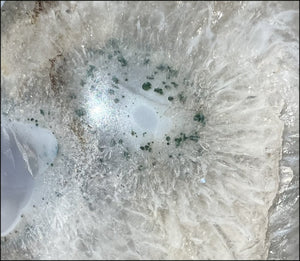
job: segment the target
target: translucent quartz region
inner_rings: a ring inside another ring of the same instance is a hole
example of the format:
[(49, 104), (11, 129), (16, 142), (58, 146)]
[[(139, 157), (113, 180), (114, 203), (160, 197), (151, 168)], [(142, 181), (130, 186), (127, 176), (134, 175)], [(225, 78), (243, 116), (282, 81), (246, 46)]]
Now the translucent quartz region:
[(32, 125), (17, 122), (11, 123), (4, 120), (1, 125), (1, 236), (5, 236), (14, 229), (20, 219), (21, 212), (28, 204), (31, 198), (34, 185), (34, 177), (38, 174), (42, 173), (53, 161), (57, 153), (58, 145), (55, 137), (49, 130)]

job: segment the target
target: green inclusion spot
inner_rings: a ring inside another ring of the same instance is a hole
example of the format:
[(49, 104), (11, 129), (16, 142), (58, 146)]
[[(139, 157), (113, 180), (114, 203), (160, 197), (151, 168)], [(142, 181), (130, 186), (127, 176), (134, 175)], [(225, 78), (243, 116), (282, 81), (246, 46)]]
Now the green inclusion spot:
[(120, 102), (119, 101), (119, 99), (115, 98), (114, 101), (116, 103)]
[(182, 133), (180, 133), (180, 136), (174, 139), (175, 143), (176, 148), (177, 147), (181, 145), (180, 144), (184, 141), (187, 140), (188, 137), (184, 134)]
[(34, 118), (31, 118), (31, 121), (34, 121)]
[(175, 87), (179, 86), (178, 85), (177, 83), (173, 82), (170, 83)]
[(114, 95), (115, 92), (113, 91), (115, 90), (109, 89), (108, 92), (109, 94)]
[(43, 110), (41, 109), (40, 108), (40, 113), (43, 115), (45, 115)]
[(118, 84), (119, 82), (118, 78), (114, 76), (113, 75), (112, 80), (115, 84)]
[(141, 150), (145, 150), (146, 151), (151, 152), (152, 150), (150, 142), (148, 142), (147, 145), (143, 146), (140, 147)]
[(167, 89), (168, 89), (172, 88), (168, 85), (163, 86)]
[(117, 59), (117, 60), (120, 62), (121, 66), (126, 66), (127, 65), (127, 61), (125, 59), (122, 55), (119, 55)]
[(166, 138), (167, 141), (170, 141), (170, 137), (168, 135)]
[(143, 170), (143, 165), (139, 165), (138, 169), (139, 171)]
[(81, 79), (80, 84), (82, 86), (83, 86), (87, 83), (85, 81)]
[(146, 132), (145, 132), (141, 135), (143, 135), (143, 137), (148, 133)]
[(144, 66), (145, 65), (149, 64), (150, 60), (149, 58), (145, 58), (144, 62)]
[(182, 92), (178, 94), (179, 101), (184, 104), (186, 102), (186, 98), (183, 94), (183, 92)]
[(154, 76), (150, 75), (152, 76), (148, 76), (145, 78), (152, 80), (154, 79)]
[(116, 142), (113, 138), (110, 143), (111, 148), (112, 147), (116, 145)]
[(176, 138), (174, 139), (175, 143), (176, 148), (177, 147), (181, 144), (182, 140), (182, 139), (180, 136), (179, 138)]
[(110, 38), (107, 43), (107, 45), (112, 47), (113, 49), (117, 49), (119, 47), (118, 42), (118, 40), (114, 38)]
[(195, 135), (192, 135), (188, 137), (190, 140), (198, 142), (197, 141), (199, 140), (199, 136)]
[(147, 91), (151, 89), (151, 85), (152, 86), (150, 82), (147, 82), (142, 85), (143, 90)]
[(169, 96), (168, 99), (170, 101), (174, 100), (175, 99), (171, 96)]
[(156, 88), (155, 87), (154, 92), (160, 93), (159, 94), (163, 95), (163, 90), (160, 88)]
[(167, 79), (170, 79), (172, 77), (176, 77), (178, 75), (178, 71), (173, 69), (173, 68), (167, 65), (164, 65), (162, 64), (156, 67), (156, 68), (161, 71), (166, 71), (167, 73)]
[(178, 71), (173, 69), (169, 66), (167, 66), (168, 72), (167, 78), (170, 79), (170, 77), (176, 77), (178, 75)]
[(121, 139), (119, 139), (118, 143), (121, 144), (123, 144), (123, 140)]
[(76, 115), (80, 117), (86, 115), (86, 113), (85, 109), (81, 108), (80, 109), (76, 109), (75, 111)]
[(89, 65), (89, 69), (87, 71), (87, 77), (94, 77), (94, 70), (97, 68), (93, 65)]
[(180, 146), (181, 143), (187, 140), (189, 140), (197, 142), (199, 140), (199, 136), (197, 135), (193, 135), (187, 136), (183, 133), (180, 133), (180, 136), (174, 139), (175, 143), (176, 148), (177, 147)]
[(111, 60), (113, 56), (114, 55), (110, 54), (108, 55), (108, 59), (110, 59)]
[(127, 77), (126, 79), (125, 77), (125, 81), (128, 81)]
[(99, 55), (103, 55), (105, 52), (101, 49), (99, 49), (98, 52)]
[(198, 113), (194, 116), (193, 120), (194, 118), (194, 121), (197, 121), (202, 123), (203, 125), (205, 122), (205, 118), (203, 114), (202, 113)]
[(128, 151), (124, 151), (123, 154), (124, 157), (128, 160), (130, 157), (130, 155)]
[[(68, 96), (72, 99), (76, 99), (77, 98), (75, 94), (73, 94), (73, 93)], [(93, 86), (92, 84), (91, 89), (95, 87)]]
[(162, 71), (166, 70), (166, 66), (162, 64), (156, 67), (158, 70)]
[(132, 130), (131, 133), (132, 136), (136, 135), (136, 132)]

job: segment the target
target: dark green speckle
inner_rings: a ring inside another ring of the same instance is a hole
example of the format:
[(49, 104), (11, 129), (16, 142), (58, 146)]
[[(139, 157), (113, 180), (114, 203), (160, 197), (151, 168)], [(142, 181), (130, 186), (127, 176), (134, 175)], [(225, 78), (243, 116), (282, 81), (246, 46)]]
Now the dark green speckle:
[(150, 90), (152, 86), (150, 82), (145, 82), (147, 83), (143, 83), (142, 88), (142, 89), (146, 91)]
[(197, 141), (199, 140), (199, 136), (195, 135), (192, 135), (188, 137), (190, 140), (198, 142)]
[(94, 72), (96, 68), (94, 65), (89, 65), (89, 69), (87, 71), (87, 77), (94, 77)]
[(159, 94), (163, 95), (163, 89), (159, 88), (155, 88), (154, 91), (155, 92), (159, 93)]
[(86, 115), (86, 113), (85, 109), (81, 108), (77, 109), (76, 108), (75, 112), (77, 116), (81, 117), (85, 115)]
[(165, 69), (168, 68), (164, 65), (162, 64), (156, 67), (156, 68), (161, 71), (167, 70)]
[(178, 87), (178, 84), (174, 82), (171, 82), (171, 83), (174, 87)]
[(186, 102), (186, 98), (183, 94), (183, 92), (182, 92), (178, 94), (178, 98), (181, 103), (184, 104)]
[(144, 61), (144, 65), (145, 65), (149, 64), (150, 60), (149, 58), (145, 58)]
[(128, 160), (130, 157), (130, 155), (128, 151), (124, 151), (123, 154), (124, 157)]
[(151, 144), (149, 141), (145, 146), (141, 146), (140, 149), (143, 150), (150, 152), (152, 151)]
[(118, 78), (114, 76), (113, 75), (112, 80), (115, 84), (118, 84), (119, 82)]
[(194, 121), (201, 122), (203, 124), (205, 124), (205, 118), (203, 114), (202, 113), (198, 113), (193, 117)]
[(81, 79), (80, 84), (82, 86), (83, 86), (87, 83), (85, 81)]
[(114, 95), (115, 93), (116, 92), (112, 89), (109, 89), (108, 92), (109, 94)]
[(110, 143), (111, 148), (112, 147), (116, 145), (116, 142), (113, 138)]
[(121, 65), (122, 66), (126, 66), (127, 64), (127, 62), (125, 58), (121, 55), (119, 55), (117, 59), (119, 61)]

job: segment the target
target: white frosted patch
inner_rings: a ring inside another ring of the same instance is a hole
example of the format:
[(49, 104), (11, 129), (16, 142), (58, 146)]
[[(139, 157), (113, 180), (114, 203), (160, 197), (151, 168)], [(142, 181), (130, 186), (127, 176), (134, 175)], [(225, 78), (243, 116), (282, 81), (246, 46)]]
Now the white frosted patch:
[(154, 110), (148, 107), (144, 106), (140, 106), (136, 108), (135, 108), (133, 117), (137, 124), (146, 131), (153, 131), (156, 129), (157, 125), (157, 118)]

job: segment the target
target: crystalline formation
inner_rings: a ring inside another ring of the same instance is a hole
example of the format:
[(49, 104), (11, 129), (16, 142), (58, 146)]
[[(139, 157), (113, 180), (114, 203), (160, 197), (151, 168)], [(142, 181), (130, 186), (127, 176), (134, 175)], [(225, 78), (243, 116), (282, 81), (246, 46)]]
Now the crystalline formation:
[[(12, 165), (9, 147), (15, 148), (18, 157), (26, 155), (28, 162), (18, 161), (14, 167), (27, 170), (22, 174), (24, 194), (13, 194), (23, 200), (13, 211), (13, 219), (20, 222), (1, 240), (1, 258), (78, 259), (259, 259), (283, 255), (296, 258), (299, 254), (290, 247), (286, 252), (280, 251), (298, 241), (293, 232), (298, 227), (294, 213), (287, 223), (291, 225), (279, 235), (276, 230), (282, 208), (288, 213), (297, 208), (298, 196), (297, 152), (298, 114), (298, 30), (295, 26), (298, 16), (298, 3), (268, 2), (156, 2), (21, 2), (5, 2), (2, 9), (1, 38), (1, 112), (8, 125), (3, 125), (1, 140), (6, 147), (2, 155), (8, 159), (2, 168), (9, 169), (8, 163)], [(294, 199), (284, 206), (276, 199), (288, 191)], [(28, 144), (20, 151), (17, 141)], [(21, 173), (13, 170), (12, 178)], [(282, 136), (285, 142), (282, 151)]]

